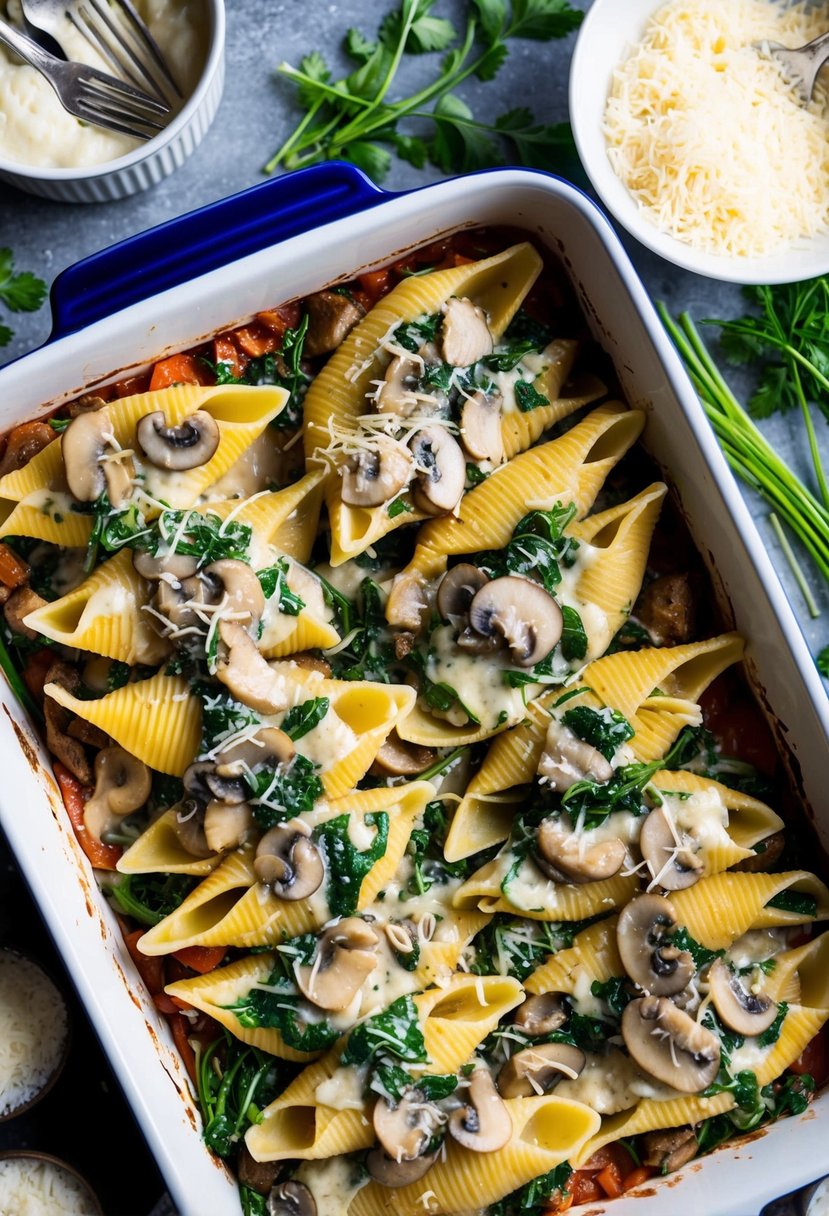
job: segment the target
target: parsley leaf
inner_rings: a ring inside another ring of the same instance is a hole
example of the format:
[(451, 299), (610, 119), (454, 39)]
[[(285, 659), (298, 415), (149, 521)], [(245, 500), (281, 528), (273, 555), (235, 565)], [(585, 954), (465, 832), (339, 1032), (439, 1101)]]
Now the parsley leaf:
[(817, 655), (816, 662), (819, 673), (826, 678), (829, 678), (829, 646), (825, 646)]
[(0, 248), (0, 299), (11, 312), (36, 311), (42, 304), (46, 295), (47, 287), (43, 281), (29, 271), (14, 274), (14, 258), (11, 248)]

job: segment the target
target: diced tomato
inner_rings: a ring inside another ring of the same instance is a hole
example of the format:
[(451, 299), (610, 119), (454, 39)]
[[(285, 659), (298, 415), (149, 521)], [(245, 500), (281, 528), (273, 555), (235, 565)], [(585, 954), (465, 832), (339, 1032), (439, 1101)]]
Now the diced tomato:
[(248, 362), (248, 358), (241, 354), (230, 334), (223, 334), (213, 340), (213, 360), (216, 365), (221, 363), (226, 364), (231, 375), (237, 379), (241, 376)]
[(385, 295), (391, 289), (391, 271), (389, 267), (381, 270), (366, 273), (358, 277), (362, 290), (373, 304)]
[(116, 396), (120, 398), (134, 395), (148, 391), (150, 380), (149, 374), (146, 373), (139, 376), (131, 377), (115, 383), (112, 387)]
[(164, 985), (164, 959), (157, 956), (149, 956), (142, 953), (138, 944), (146, 930), (141, 928), (125, 935), (125, 943), (139, 973), (149, 992), (152, 996), (163, 991)]
[(642, 1166), (633, 1169), (630, 1173), (625, 1176), (622, 1189), (626, 1192), (641, 1185), (653, 1177), (656, 1171), (653, 1167)]
[(25, 583), (29, 574), (29, 567), (7, 544), (0, 544), (0, 580), (6, 587), (15, 588)]
[(582, 1165), (581, 1169), (585, 1171), (596, 1172), (603, 1169), (609, 1165), (613, 1165), (623, 1177), (630, 1168), (633, 1159), (623, 1145), (617, 1142), (612, 1142), (601, 1147)]
[(222, 947), (212, 947), (192, 946), (173, 951), (173, 956), (183, 965), (200, 974), (206, 974), (219, 966), (226, 953), (226, 949)]
[(282, 333), (266, 327), (257, 320), (232, 332), (234, 339), (241, 350), (251, 358), (258, 358), (264, 355), (278, 351), (282, 343)]
[(163, 991), (152, 994), (154, 1002), (159, 1011), (167, 1015), (175, 1014), (194, 1008), (189, 1003), (178, 997), (170, 995)]
[(84, 822), (84, 811), (87, 795), (85, 788), (79, 780), (59, 761), (55, 761), (53, 767), (68, 815), (79, 844), (93, 866), (98, 869), (115, 870), (122, 853), (121, 846), (106, 845), (89, 832)]
[(155, 364), (150, 381), (150, 392), (179, 384), (207, 385), (211, 382), (211, 372), (204, 362), (195, 355), (183, 352), (169, 357)]
[(49, 648), (45, 647), (32, 652), (28, 657), (22, 671), (22, 677), (29, 691), (33, 697), (39, 700), (43, 695), (46, 674), (54, 663), (54, 652)]
[(608, 1197), (616, 1197), (622, 1193), (624, 1188), (621, 1171), (616, 1164), (611, 1162), (596, 1174), (596, 1181)]
[(829, 1078), (829, 1024), (823, 1026), (816, 1036), (809, 1042), (802, 1053), (789, 1067), (788, 1071), (797, 1074), (806, 1073), (813, 1077), (818, 1088)]
[(265, 327), (280, 335), (284, 334), (286, 330), (296, 328), (299, 323), (301, 310), (299, 302), (293, 302), (274, 309), (265, 310), (257, 314), (255, 320)]
[(580, 1170), (573, 1174), (568, 1184), (568, 1192), (572, 1197), (574, 1207), (583, 1203), (598, 1201), (605, 1198), (605, 1193), (595, 1180), (595, 1175), (591, 1172)]

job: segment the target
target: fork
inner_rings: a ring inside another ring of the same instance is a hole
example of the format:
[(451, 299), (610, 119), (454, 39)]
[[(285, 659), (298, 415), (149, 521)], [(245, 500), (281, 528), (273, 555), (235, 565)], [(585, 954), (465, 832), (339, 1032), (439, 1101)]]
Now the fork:
[(164, 128), (156, 119), (169, 112), (169, 105), (122, 81), (87, 65), (58, 59), (0, 18), (0, 39), (47, 79), (56, 93), (64, 109), (81, 120), (141, 139), (147, 139)]
[(112, 4), (126, 19), (123, 25), (114, 20), (107, 0), (20, 0), (26, 24), (36, 38), (39, 32), (45, 32), (59, 42), (63, 20), (68, 19), (76, 29), (110, 65), (114, 70), (142, 90), (149, 86), (162, 100), (166, 100), (165, 87), (181, 99), (183, 95), (173, 76), (158, 45), (131, 0), (112, 0)]
[(782, 66), (785, 74), (797, 88), (807, 105), (812, 98), (818, 73), (823, 65), (829, 58), (829, 30), (804, 46), (796, 49), (787, 48), (778, 43), (767, 43), (770, 56)]

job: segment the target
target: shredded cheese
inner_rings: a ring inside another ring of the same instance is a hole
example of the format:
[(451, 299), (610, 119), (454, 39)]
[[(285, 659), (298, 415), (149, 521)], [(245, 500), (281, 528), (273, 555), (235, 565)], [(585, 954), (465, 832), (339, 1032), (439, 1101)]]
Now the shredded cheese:
[(43, 1088), (59, 1064), (65, 1047), (68, 1031), (66, 1007), (57, 990), (39, 967), (28, 959), (4, 950), (0, 955), (0, 1115), (5, 1115), (28, 1102)]
[(97, 1209), (88, 1189), (68, 1171), (48, 1161), (21, 1157), (0, 1161), (0, 1216), (95, 1216)]
[(767, 0), (673, 0), (655, 12), (640, 43), (615, 71), (603, 121), (611, 165), (652, 223), (678, 239), (712, 254), (751, 257), (777, 252), (829, 228), (829, 88), (823, 71), (810, 106), (804, 108), (792, 84), (784, 79), (780, 66), (765, 53), (762, 45), (774, 42), (790, 47), (801, 46), (829, 28), (829, 4), (787, 6)]

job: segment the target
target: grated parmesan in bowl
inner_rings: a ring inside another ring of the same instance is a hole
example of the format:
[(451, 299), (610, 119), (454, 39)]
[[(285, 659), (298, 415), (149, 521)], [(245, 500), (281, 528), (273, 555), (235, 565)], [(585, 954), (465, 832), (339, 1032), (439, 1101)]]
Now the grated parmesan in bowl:
[[(11, 1118), (28, 1109), (45, 1094), (57, 1078), (67, 1055), (69, 1042), (69, 1023), (67, 1007), (62, 995), (38, 964), (13, 950), (0, 950), (0, 1120)], [(0, 1201), (0, 1216), (5, 1212)]]
[(101, 1216), (101, 1207), (90, 1188), (77, 1172), (65, 1163), (44, 1153), (14, 1153), (0, 1156), (0, 1216)]
[(746, 283), (796, 281), (829, 270), (829, 65), (820, 75), (811, 105), (803, 106), (794, 87), (767, 53), (768, 42), (797, 48), (829, 29), (829, 1), (787, 3), (783, 0), (670, 0), (660, 5), (652, 0), (595, 0), (579, 34), (570, 77), (571, 120), (583, 165), (606, 206), (640, 241), (677, 264), (714, 277)]

